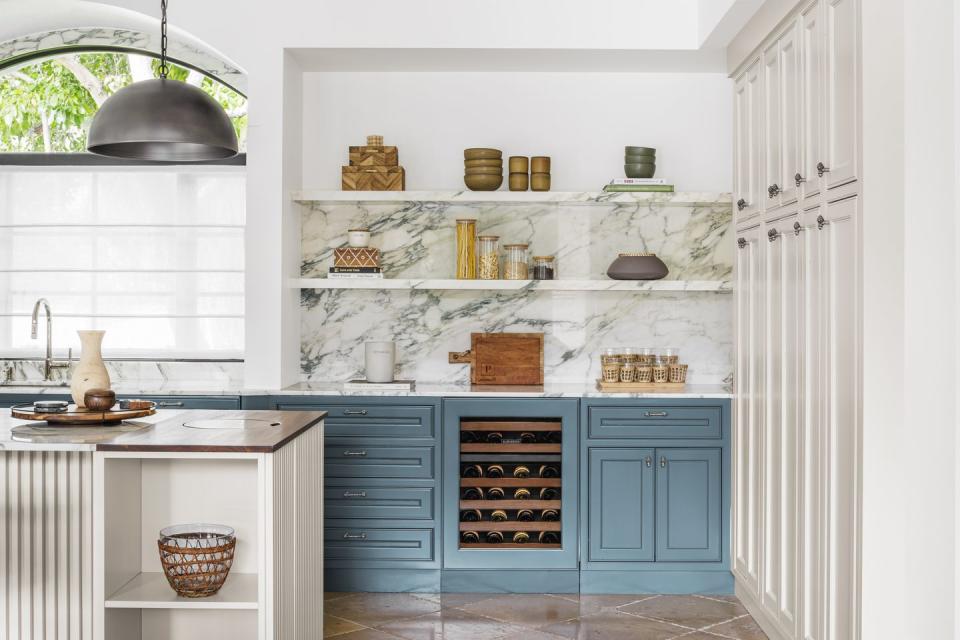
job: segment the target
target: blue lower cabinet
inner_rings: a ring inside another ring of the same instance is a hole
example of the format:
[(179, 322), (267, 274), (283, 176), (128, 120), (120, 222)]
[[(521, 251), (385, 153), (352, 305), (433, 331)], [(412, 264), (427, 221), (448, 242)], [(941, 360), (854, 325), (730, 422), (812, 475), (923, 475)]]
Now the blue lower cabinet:
[(325, 475), (330, 478), (422, 479), (433, 479), (435, 448), (431, 446), (406, 447), (402, 446), (370, 445), (365, 443), (349, 444), (341, 444), (328, 441), (325, 447)]
[[(121, 393), (117, 395), (121, 399), (135, 398), (156, 401), (158, 409), (197, 409), (236, 410), (241, 408), (241, 396), (202, 396), (168, 395), (164, 396)], [(19, 404), (31, 403), (38, 399), (65, 400), (72, 402), (68, 389), (64, 389), (62, 393), (26, 394), (19, 393), (11, 394), (0, 394), (0, 407), (7, 407)]]
[(587, 505), (588, 539), (589, 561), (652, 561), (655, 557), (655, 491), (654, 450), (641, 448), (619, 449), (590, 448), (588, 459), (589, 492)]
[(657, 508), (656, 557), (657, 561), (700, 562), (720, 561), (722, 557), (721, 544), (721, 449), (657, 449)]
[(430, 561), (434, 559), (434, 529), (410, 529), (371, 527), (329, 527), (325, 527), (324, 556), (329, 566), (336, 566), (338, 561), (352, 561), (354, 565), (375, 566), (378, 561)]

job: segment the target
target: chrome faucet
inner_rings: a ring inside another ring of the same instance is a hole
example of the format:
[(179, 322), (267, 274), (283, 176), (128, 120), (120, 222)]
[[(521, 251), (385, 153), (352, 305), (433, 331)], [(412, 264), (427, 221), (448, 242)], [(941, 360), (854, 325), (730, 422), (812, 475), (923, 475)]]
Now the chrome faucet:
[(31, 324), (31, 339), (37, 339), (38, 335), (38, 316), (41, 305), (43, 306), (46, 316), (46, 350), (45, 354), (44, 381), (50, 381), (53, 368), (69, 368), (72, 358), (72, 347), (68, 351), (68, 359), (64, 362), (57, 362), (53, 360), (52, 345), (52, 316), (50, 306), (48, 302), (45, 298), (41, 298), (36, 301), (33, 310)]

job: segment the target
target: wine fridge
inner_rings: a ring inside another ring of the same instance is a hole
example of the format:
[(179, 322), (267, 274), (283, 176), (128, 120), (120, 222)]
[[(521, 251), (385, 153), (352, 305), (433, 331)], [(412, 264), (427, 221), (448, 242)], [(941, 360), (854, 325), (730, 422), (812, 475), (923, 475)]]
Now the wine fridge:
[(577, 454), (576, 402), (560, 399), (512, 399), (487, 398), (444, 401), (445, 532), (444, 537), (445, 568), (566, 568), (576, 566), (577, 526)]

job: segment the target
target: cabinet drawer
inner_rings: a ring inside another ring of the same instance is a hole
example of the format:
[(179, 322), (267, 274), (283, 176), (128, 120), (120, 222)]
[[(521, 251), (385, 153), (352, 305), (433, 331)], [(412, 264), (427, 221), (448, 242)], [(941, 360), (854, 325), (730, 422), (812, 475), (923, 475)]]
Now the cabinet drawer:
[(717, 406), (697, 406), (693, 407), (675, 406), (625, 407), (595, 406), (589, 408), (589, 437), (596, 439), (669, 438), (720, 438), (722, 433), (721, 407)]
[(398, 529), (325, 527), (324, 556), (326, 560), (428, 560), (433, 560), (433, 537), (434, 533), (432, 529)]
[(433, 520), (433, 488), (395, 488), (352, 486), (342, 487), (326, 487), (324, 492), (325, 500), (325, 517), (339, 519), (381, 519), (388, 518), (394, 520)]
[(237, 410), (241, 408), (239, 396), (155, 396), (145, 395), (123, 394), (132, 397), (149, 400), (156, 402), (158, 409), (204, 409)]
[(375, 478), (432, 479), (434, 475), (434, 447), (402, 447), (328, 444), (325, 448), (325, 476), (332, 478)]
[(328, 415), (325, 419), (325, 437), (363, 437), (382, 438), (386, 437), (409, 438), (435, 438), (433, 407), (428, 406), (372, 405), (359, 404), (355, 405), (339, 405), (300, 403), (283, 403), (278, 405), (279, 410), (296, 410), (327, 411)]

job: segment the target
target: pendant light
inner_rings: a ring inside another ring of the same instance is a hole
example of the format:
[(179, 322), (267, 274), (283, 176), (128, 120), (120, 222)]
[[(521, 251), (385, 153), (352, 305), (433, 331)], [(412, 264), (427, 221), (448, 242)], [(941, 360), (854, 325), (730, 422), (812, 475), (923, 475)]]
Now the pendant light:
[(199, 88), (189, 84), (167, 78), (167, 0), (161, 0), (161, 50), (159, 78), (137, 82), (118, 91), (105, 101), (94, 116), (88, 135), (87, 147), (90, 152), (101, 155), (122, 158), (155, 161), (182, 162), (215, 160), (229, 158), (238, 153), (238, 143), (235, 131), (227, 114), (215, 100)]

